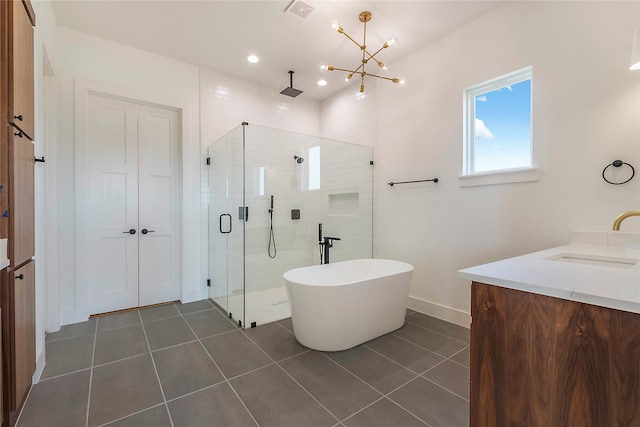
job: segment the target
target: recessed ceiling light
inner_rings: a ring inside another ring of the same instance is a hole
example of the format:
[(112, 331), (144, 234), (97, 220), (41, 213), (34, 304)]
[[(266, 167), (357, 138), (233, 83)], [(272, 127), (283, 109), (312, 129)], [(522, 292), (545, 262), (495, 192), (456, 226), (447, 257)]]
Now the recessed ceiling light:
[(317, 80), (317, 85), (320, 86), (325, 86), (327, 85), (327, 81), (322, 79), (318, 81)]
[(247, 58), (247, 60), (251, 63), (257, 63), (259, 62), (259, 58), (255, 55), (249, 55)]

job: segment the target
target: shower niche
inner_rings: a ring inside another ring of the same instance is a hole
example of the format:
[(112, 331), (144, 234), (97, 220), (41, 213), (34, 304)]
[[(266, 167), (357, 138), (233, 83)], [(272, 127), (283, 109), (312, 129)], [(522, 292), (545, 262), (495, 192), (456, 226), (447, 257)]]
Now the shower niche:
[(208, 169), (208, 263), (210, 282), (209, 297), (239, 325), (245, 328), (284, 319), (291, 316), (283, 276), (285, 270), (319, 264), (318, 225), (322, 224), (324, 234), (342, 238), (332, 247), (331, 262), (372, 257), (372, 227), (373, 179), (372, 148), (254, 125), (242, 124), (209, 146), (207, 155), (210, 159)]

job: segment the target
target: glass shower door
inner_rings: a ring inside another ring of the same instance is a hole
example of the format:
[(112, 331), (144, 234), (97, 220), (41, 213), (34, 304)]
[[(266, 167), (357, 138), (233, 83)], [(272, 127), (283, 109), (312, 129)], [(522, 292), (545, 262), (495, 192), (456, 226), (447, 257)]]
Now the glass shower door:
[(244, 221), (240, 217), (243, 200), (243, 152), (242, 129), (238, 128), (208, 147), (208, 156), (210, 160), (209, 171), (209, 269), (211, 281), (210, 298), (226, 311), (229, 316), (240, 325), (244, 325)]

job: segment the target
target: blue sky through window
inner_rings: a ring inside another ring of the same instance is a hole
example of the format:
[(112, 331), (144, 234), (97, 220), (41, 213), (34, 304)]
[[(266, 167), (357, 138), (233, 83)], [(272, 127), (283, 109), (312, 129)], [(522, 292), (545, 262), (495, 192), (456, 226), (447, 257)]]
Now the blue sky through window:
[(531, 166), (531, 81), (530, 79), (475, 96), (474, 155), (474, 171), (478, 172)]

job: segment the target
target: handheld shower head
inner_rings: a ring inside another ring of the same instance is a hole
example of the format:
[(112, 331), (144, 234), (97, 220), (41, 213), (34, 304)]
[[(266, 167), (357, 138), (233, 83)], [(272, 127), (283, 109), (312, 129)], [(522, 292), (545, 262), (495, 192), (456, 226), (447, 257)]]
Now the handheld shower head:
[(300, 157), (301, 156), (294, 155), (294, 159), (298, 164), (302, 164), (304, 162), (304, 158)]

